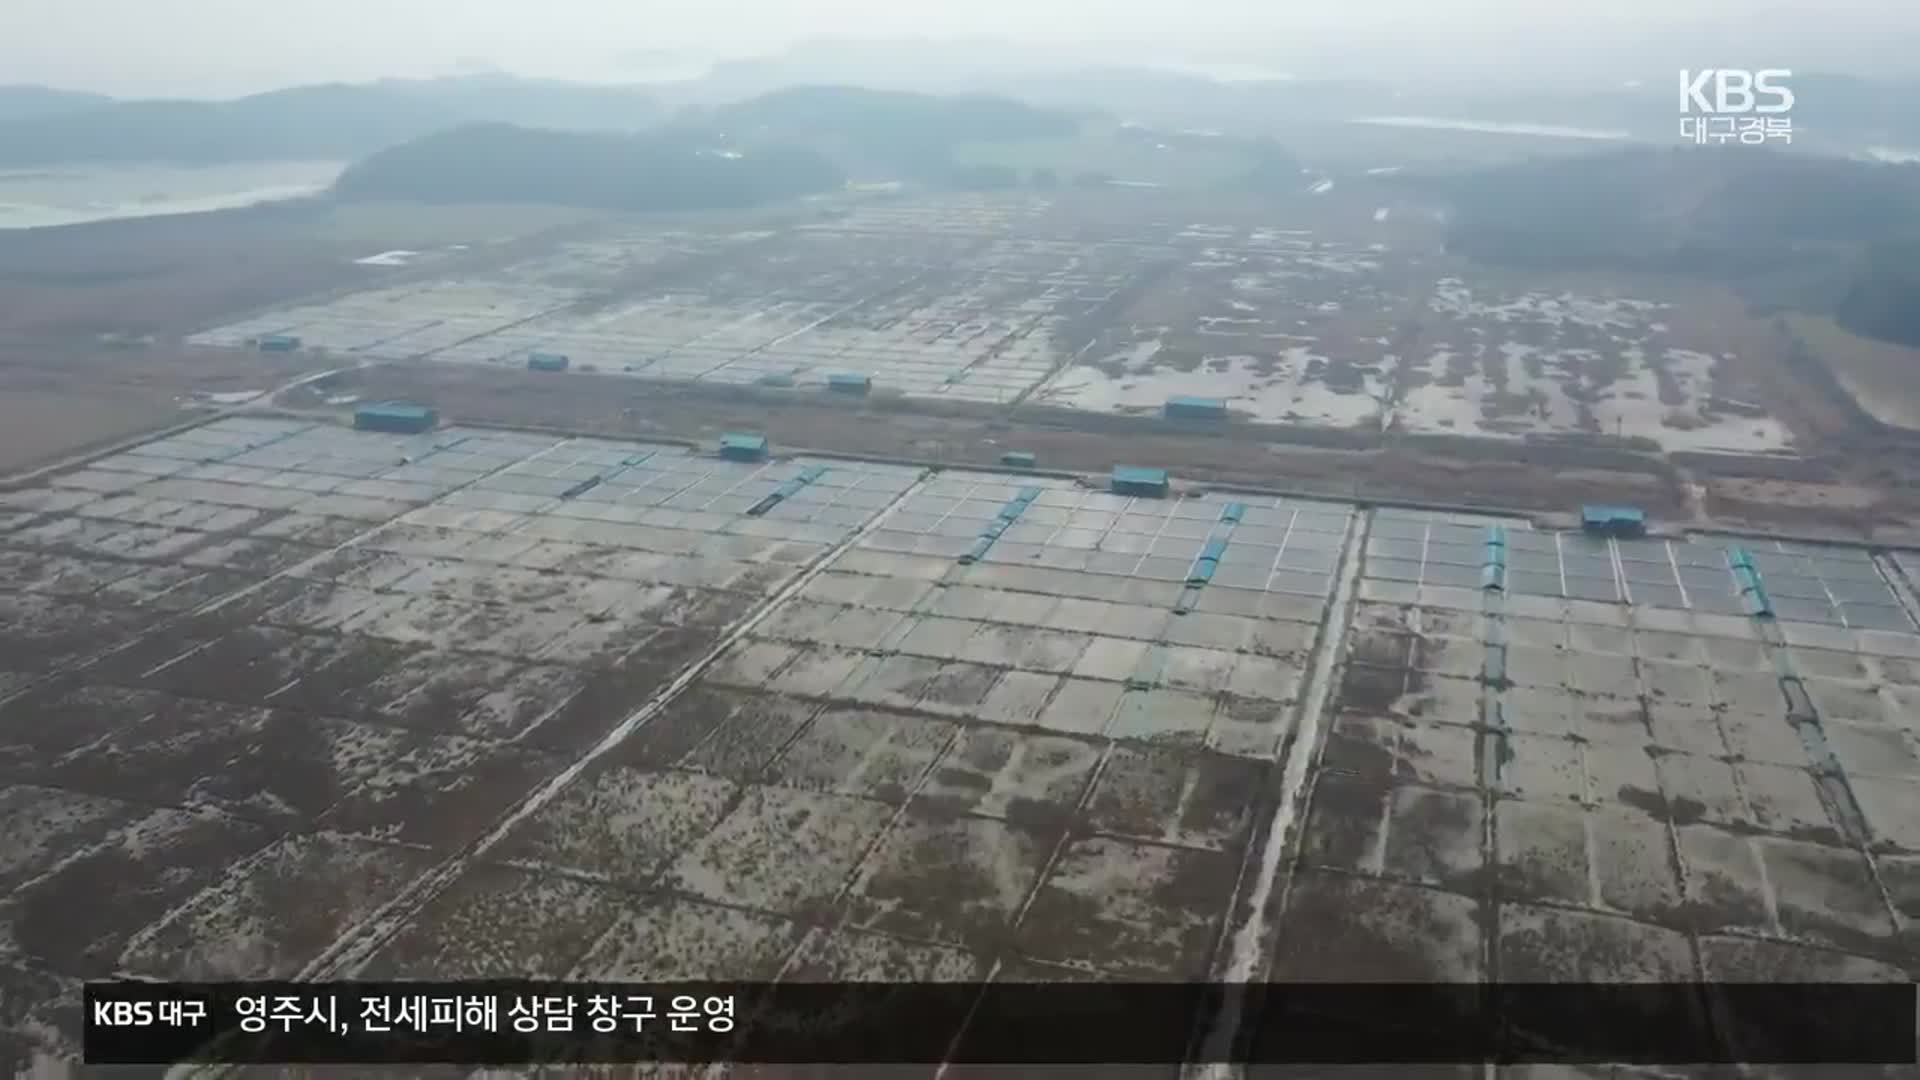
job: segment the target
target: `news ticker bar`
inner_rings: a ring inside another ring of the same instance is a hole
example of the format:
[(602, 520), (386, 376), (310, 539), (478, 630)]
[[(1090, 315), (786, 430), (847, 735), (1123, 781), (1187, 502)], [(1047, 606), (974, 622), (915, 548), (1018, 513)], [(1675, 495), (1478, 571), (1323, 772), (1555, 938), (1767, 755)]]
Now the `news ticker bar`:
[[(304, 1064), (763, 1063), (1166, 1064), (1194, 1061), (1260, 1064), (1457, 1063), (1568, 1064), (1911, 1064), (1916, 1062), (1916, 998), (1913, 984), (1521, 984), (689, 983), (623, 984), (516, 981), (440, 983), (89, 983), (85, 989), (84, 1057), (87, 1064)], [(1232, 1040), (1203, 1038), (1228, 1006), (1239, 1019)]]

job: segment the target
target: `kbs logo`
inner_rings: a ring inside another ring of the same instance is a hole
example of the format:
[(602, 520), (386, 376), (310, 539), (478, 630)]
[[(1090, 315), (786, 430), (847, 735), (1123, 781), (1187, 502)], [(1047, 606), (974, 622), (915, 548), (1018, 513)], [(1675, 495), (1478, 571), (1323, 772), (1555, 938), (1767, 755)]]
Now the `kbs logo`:
[(91, 1022), (94, 1027), (194, 1026), (207, 1017), (207, 1004), (205, 1000), (161, 998), (156, 1000), (104, 1000), (96, 999), (91, 1001)]
[(1793, 73), (1785, 69), (1705, 69), (1690, 71), (1683, 69), (1679, 74), (1681, 137), (1696, 144), (1738, 142), (1756, 146), (1772, 140), (1791, 143), (1791, 120), (1787, 115), (1795, 104), (1795, 95), (1784, 83)]
[(149, 1026), (155, 1024), (157, 1019), (154, 1003), (149, 1001), (136, 1001), (114, 1000), (114, 1001), (93, 1001), (93, 1023), (104, 1026)]
[[(1791, 78), (1792, 71), (1784, 69), (1766, 69), (1755, 71), (1740, 69), (1703, 69), (1693, 73), (1683, 69), (1680, 73), (1680, 104), (1682, 113), (1723, 114), (1783, 114), (1790, 111), (1795, 101), (1794, 93), (1779, 81)], [(1757, 97), (1764, 94), (1775, 99), (1773, 104), (1760, 104)]]

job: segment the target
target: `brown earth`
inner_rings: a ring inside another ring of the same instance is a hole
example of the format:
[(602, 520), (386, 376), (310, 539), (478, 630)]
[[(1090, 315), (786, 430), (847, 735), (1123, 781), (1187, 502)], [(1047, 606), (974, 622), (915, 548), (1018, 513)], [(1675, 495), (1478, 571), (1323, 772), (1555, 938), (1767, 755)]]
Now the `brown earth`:
[[(0, 233), (0, 474), (14, 472), (184, 420), (196, 394), (272, 389), (323, 361), (186, 348), (173, 344), (179, 336), (254, 309), (344, 288), (356, 288), (524, 255), (523, 240), (592, 219), (586, 212), (537, 208), (337, 206), (316, 200), (221, 213), (159, 217)], [(359, 267), (351, 260), (395, 248), (429, 249), (456, 243), (468, 249), (410, 268)]]
[(1920, 349), (1859, 337), (1837, 326), (1831, 319), (1796, 314), (1787, 320), (1792, 332), (1801, 338), (1815, 358), (1833, 371), (1842, 385), (1874, 419), (1893, 427), (1920, 432)]
[(0, 473), (33, 466), (58, 457), (160, 427), (180, 416), (179, 410), (137, 394), (107, 392), (79, 393), (20, 391), (9, 388), (0, 379)]
[(1844, 482), (1810, 483), (1782, 480), (1714, 477), (1707, 485), (1706, 512), (1717, 521), (1728, 524), (1748, 524), (1760, 527), (1790, 527), (1796, 530), (1841, 535), (1863, 535), (1894, 543), (1911, 543), (1907, 538), (1920, 524), (1920, 501), (1902, 491), (1865, 484)]
[[(59, 228), (0, 233), (0, 341), (69, 341), (103, 334), (180, 335), (246, 311), (344, 287), (360, 288), (423, 273), (442, 274), (469, 264), (504, 258), (519, 250), (516, 241), (595, 218), (586, 212), (542, 208), (422, 207), (375, 204), (338, 205), (316, 200), (263, 206), (240, 211), (103, 222)], [(361, 267), (352, 260), (392, 249), (432, 250), (465, 244), (465, 251), (405, 268)]]
[(200, 395), (248, 390), (267, 391), (288, 382), (321, 362), (314, 358), (196, 350), (157, 346), (121, 349), (23, 347), (0, 344), (0, 477), (191, 419), (207, 402)]

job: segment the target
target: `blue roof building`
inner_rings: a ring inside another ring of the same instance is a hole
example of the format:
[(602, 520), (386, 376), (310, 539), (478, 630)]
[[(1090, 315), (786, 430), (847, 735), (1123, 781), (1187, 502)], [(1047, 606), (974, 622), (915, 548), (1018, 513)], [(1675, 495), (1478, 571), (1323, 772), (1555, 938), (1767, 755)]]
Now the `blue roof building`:
[(427, 406), (395, 402), (389, 402), (362, 406), (355, 411), (354, 427), (360, 430), (407, 434), (424, 432), (433, 428), (438, 420), (437, 410)]
[(871, 378), (864, 374), (843, 372), (828, 374), (828, 386), (831, 391), (865, 396), (871, 388)]
[(1646, 518), (1643, 510), (1633, 506), (1598, 504), (1589, 504), (1582, 507), (1582, 527), (1585, 532), (1599, 535), (1633, 537), (1644, 535), (1646, 528)]
[(721, 436), (719, 450), (720, 456), (729, 460), (742, 461), (756, 461), (764, 459), (768, 453), (768, 440), (764, 435), (753, 433), (726, 433)]
[(1123, 466), (1115, 466), (1111, 478), (1111, 490), (1117, 494), (1151, 497), (1163, 497), (1168, 494), (1170, 483), (1168, 472), (1164, 469)]
[(1180, 395), (1167, 398), (1164, 407), (1164, 416), (1169, 419), (1223, 420), (1227, 418), (1227, 401), (1223, 398), (1212, 398)]

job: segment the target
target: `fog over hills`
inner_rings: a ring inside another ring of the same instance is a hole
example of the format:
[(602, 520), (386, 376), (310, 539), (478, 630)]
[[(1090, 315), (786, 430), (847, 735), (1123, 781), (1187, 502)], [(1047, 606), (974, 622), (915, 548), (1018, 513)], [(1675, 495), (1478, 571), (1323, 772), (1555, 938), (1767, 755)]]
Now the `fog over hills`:
[(228, 97), (293, 84), (449, 74), (480, 68), (581, 81), (675, 78), (710, 62), (770, 57), (816, 68), (788, 82), (837, 81), (879, 86), (886, 71), (944, 79), (956, 65), (1002, 70), (1104, 66), (1284, 72), (1303, 78), (1597, 85), (1701, 65), (1780, 66), (1888, 79), (1910, 71), (1920, 50), (1920, 9), (1902, 0), (1826, 0), (1818, 4), (1732, 0), (1618, 0), (1605, 4), (1540, 3), (1534, 0), (1352, 0), (1282, 4), (1266, 0), (1196, 0), (1182, 5), (1139, 0), (901, 4), (869, 0), (820, 0), (804, 5), (758, 0), (719, 5), (672, 0), (638, 6), (614, 0), (410, 0), (278, 0), (270, 6), (227, 0), (25, 0), (10, 6), (0, 65), (10, 81), (64, 85), (130, 97)]
[(383, 80), (375, 83), (298, 86), (229, 100), (113, 100), (31, 87), (0, 88), (0, 168), (81, 162), (160, 162), (193, 164), (266, 159), (322, 159), (352, 157), (430, 133), (475, 122), (499, 122), (572, 130), (634, 130), (659, 122), (664, 112), (651, 95), (639, 88), (578, 84), (483, 75), (433, 80)]
[[(1865, 167), (1844, 158), (1920, 154), (1920, 15), (1880, 0), (1834, 0), (1817, 10), (1705, 0), (1624, 0), (1601, 9), (1465, 0), (1439, 7), (1384, 0), (1290, 9), (1224, 0), (1191, 5), (986, 5), (966, 18), (847, 1), (822, 7), (804, 28), (749, 2), (726, 33), (694, 11), (629, 12), (595, 0), (551, 0), (543, 22), (522, 6), (479, 0), (454, 11), (427, 0), (392, 13), (377, 36), (342, 22), (360, 0), (328, 10), (285, 0), (282, 31), (310, 34), (270, 66), (278, 87), (249, 94), (104, 95), (25, 84), (0, 88), (0, 168), (154, 162), (193, 165), (264, 160), (357, 160), (335, 191), (343, 197), (476, 202), (492, 199), (635, 210), (752, 204), (835, 189), (850, 178), (976, 189), (1147, 181), (1126, 171), (1167, 172), (1178, 185), (1282, 194), (1321, 180), (1313, 170), (1402, 165), (1453, 208), (1455, 248), (1490, 260), (1624, 263), (1737, 278), (1758, 303), (1789, 295), (1878, 335), (1920, 341), (1904, 311), (1915, 169)], [(1762, 157), (1689, 156), (1677, 144), (1679, 72), (1711, 66), (1792, 70), (1794, 147)], [(207, 49), (251, 43), (261, 28), (176, 9), (180, 55), (206, 58), (209, 87), (229, 80)], [(158, 61), (127, 68), (124, 86), (181, 85)], [(101, 0), (72, 0), (71, 11), (115, 9), (127, 34), (152, 14)], [(1424, 160), (1363, 161), (1411, 146), (1416, 129), (1435, 150)], [(1480, 148), (1455, 153), (1449, 127), (1479, 129)], [(420, 43), (429, 24), (447, 37), (399, 58), (395, 42)], [(74, 86), (107, 85), (82, 64), (65, 72)], [(37, 8), (25, 36), (64, 29)], [(114, 55), (126, 42), (100, 37), (89, 63)], [(368, 69), (387, 77), (338, 82), (341, 73)]]
[[(21, 167), (68, 161), (158, 161), (188, 163), (260, 159), (351, 157), (418, 136), (466, 124), (494, 122), (570, 130), (639, 130), (668, 120), (685, 109), (706, 110), (807, 86), (833, 85), (892, 91), (995, 97), (1163, 127), (1297, 138), (1310, 129), (1384, 116), (1593, 129), (1669, 144), (1676, 136), (1678, 68), (1646, 72), (1643, 78), (1583, 84), (1535, 82), (1516, 88), (1463, 80), (1419, 82), (1388, 72), (1356, 77), (1213, 77), (1192, 70), (1126, 65), (1048, 66), (1031, 53), (1000, 53), (980, 43), (968, 54), (930, 43), (879, 58), (866, 46), (844, 44), (717, 66), (699, 78), (653, 83), (603, 84), (524, 78), (498, 73), (291, 87), (227, 100), (116, 99), (37, 86), (0, 87), (0, 167)], [(1920, 79), (1883, 80), (1804, 67), (1793, 72), (1795, 126), (1803, 145), (1841, 154), (1920, 146)]]

